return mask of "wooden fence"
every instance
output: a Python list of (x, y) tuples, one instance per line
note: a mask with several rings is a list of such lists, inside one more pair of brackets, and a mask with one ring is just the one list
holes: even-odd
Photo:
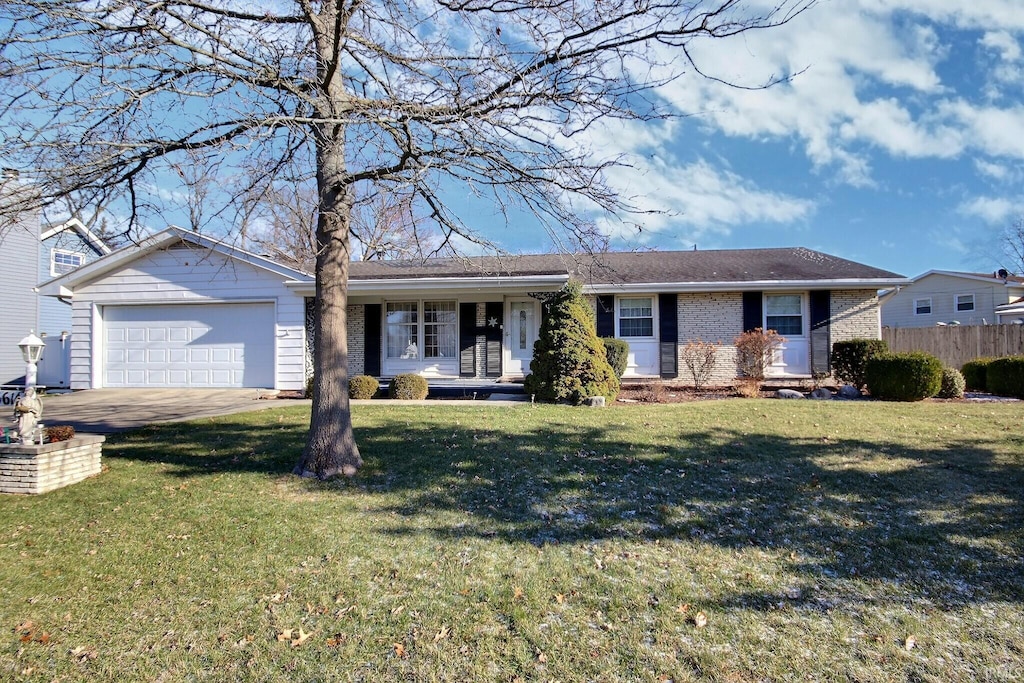
[(1024, 325), (1015, 324), (943, 326), (912, 328), (883, 328), (881, 337), (888, 343), (890, 351), (897, 352), (923, 351), (934, 355), (950, 366), (959, 368), (966, 362), (975, 358), (987, 356), (993, 357), (1024, 354)]

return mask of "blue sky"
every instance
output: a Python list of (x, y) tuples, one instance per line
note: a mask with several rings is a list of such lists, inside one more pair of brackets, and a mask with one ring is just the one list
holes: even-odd
[[(692, 249), (805, 246), (911, 276), (933, 269), (992, 271), (1000, 264), (995, 235), (1024, 213), (1024, 1), (1011, 0), (825, 0), (784, 27), (700, 45), (693, 51), (705, 71), (746, 84), (758, 84), (775, 75), (805, 70), (791, 82), (761, 91), (732, 89), (697, 77), (685, 78), (658, 92), (668, 109), (691, 116), (669, 123), (625, 125), (620, 122), (592, 133), (591, 144), (598, 149), (627, 154), (635, 167), (612, 174), (613, 184), (643, 206), (667, 212), (643, 219), (640, 234), (612, 220), (600, 219), (601, 227), (614, 237), (613, 248)], [(514, 251), (543, 251), (538, 232), (524, 229), (503, 232), (502, 246)]]

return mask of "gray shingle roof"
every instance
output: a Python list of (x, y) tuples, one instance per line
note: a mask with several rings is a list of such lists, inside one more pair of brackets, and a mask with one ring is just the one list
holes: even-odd
[(360, 262), (351, 264), (350, 279), (354, 281), (429, 278), (466, 278), (496, 276), (511, 277), (566, 274), (574, 276), (591, 285), (662, 283), (731, 283), (788, 281), (881, 280), (904, 279), (901, 275), (816, 251), (798, 247), (789, 248), (683, 251), (615, 252), (576, 256), (557, 254), (431, 259), (425, 260)]

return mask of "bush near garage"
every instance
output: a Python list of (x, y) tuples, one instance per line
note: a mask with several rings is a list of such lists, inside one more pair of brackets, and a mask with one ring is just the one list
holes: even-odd
[(865, 375), (866, 383), (872, 397), (883, 400), (900, 401), (918, 401), (938, 394), (942, 387), (943, 364), (939, 359), (930, 354), (919, 352), (882, 354), (869, 359), (865, 367)]
[(966, 384), (966, 389), (976, 391), (987, 391), (986, 374), (987, 376), (987, 366), (993, 361), (997, 359), (993, 357), (980, 357), (967, 362), (962, 366), (961, 371), (964, 377)]
[(600, 338), (605, 347), (607, 359), (617, 377), (621, 379), (627, 369), (629, 346), (627, 341), (615, 338), (606, 338)]
[(1001, 357), (992, 361), (986, 366), (986, 386), (988, 392), (1001, 396), (1020, 398), (1024, 398), (1024, 355)]
[(412, 400), (422, 400), (426, 398), (428, 394), (428, 384), (425, 378), (415, 374), (408, 373), (396, 375), (390, 382), (388, 392), (388, 396), (393, 399)]
[(838, 341), (833, 344), (831, 360), (834, 375), (838, 381), (852, 385), (859, 389), (868, 383), (865, 376), (865, 370), (868, 360), (874, 357), (888, 352), (888, 344), (884, 340), (878, 339), (859, 338), (845, 341)]
[(372, 399), (377, 393), (380, 387), (379, 382), (376, 378), (366, 375), (359, 375), (349, 379), (349, 395), (350, 399)]

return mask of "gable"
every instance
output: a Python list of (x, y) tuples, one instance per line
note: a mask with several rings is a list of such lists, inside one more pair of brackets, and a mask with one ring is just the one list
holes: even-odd
[(213, 250), (179, 241), (170, 246), (145, 253), (76, 287), (74, 296), (89, 299), (112, 297), (130, 298), (158, 291), (161, 297), (228, 299), (243, 297), (279, 296), (284, 278), (239, 259)]

